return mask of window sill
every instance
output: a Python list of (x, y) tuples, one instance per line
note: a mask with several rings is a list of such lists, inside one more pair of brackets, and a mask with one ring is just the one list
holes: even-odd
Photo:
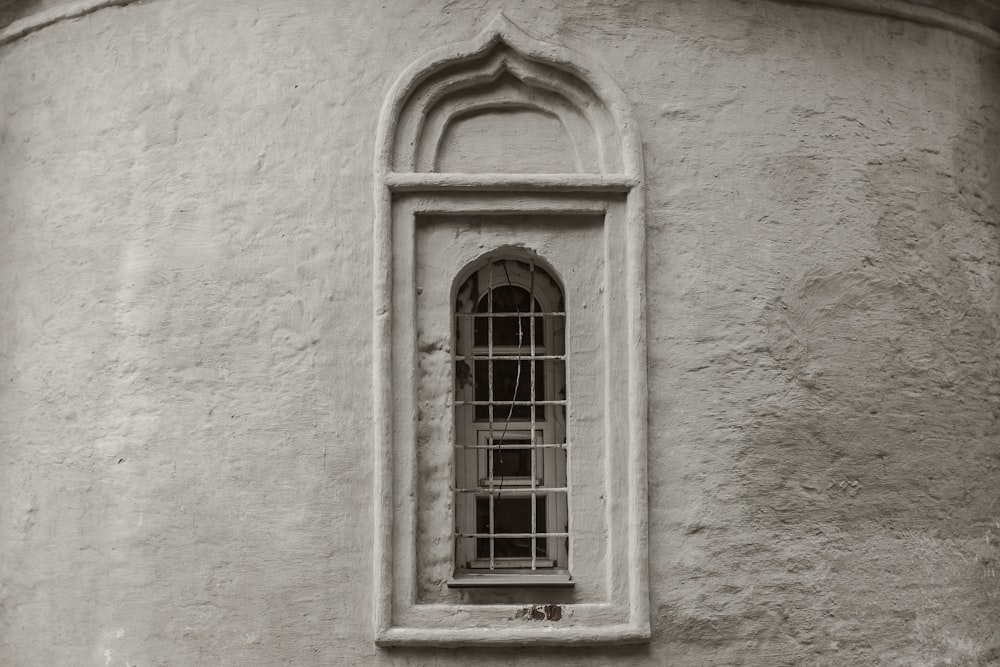
[(536, 558), (535, 563), (536, 569), (533, 573), (529, 570), (531, 558), (496, 558), (492, 569), (488, 559), (478, 559), (467, 563), (465, 568), (458, 570), (458, 576), (466, 574), (517, 575), (531, 576), (542, 574), (564, 573), (566, 571), (556, 568), (553, 560), (545, 558)]
[(569, 588), (574, 587), (575, 583), (568, 571), (562, 571), (538, 573), (528, 573), (512, 571), (506, 572), (494, 572), (488, 573), (457, 572), (447, 583), (448, 588), (533, 588), (537, 587), (558, 588)]

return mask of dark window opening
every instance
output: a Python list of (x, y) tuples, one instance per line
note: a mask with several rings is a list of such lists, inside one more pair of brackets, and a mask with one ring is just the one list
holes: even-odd
[[(526, 533), (547, 533), (546, 518), (546, 496), (535, 496), (536, 530), (531, 530), (531, 496), (519, 497), (494, 497), (494, 522), (491, 531), (489, 501), (489, 497), (476, 497), (476, 532), (497, 534)], [(490, 558), (490, 541), (494, 543), (493, 558), (531, 558), (532, 537), (521, 537), (505, 538), (477, 538), (476, 543), (476, 557), (486, 559)], [(547, 539), (535, 538), (535, 556), (539, 558), (547, 557)]]

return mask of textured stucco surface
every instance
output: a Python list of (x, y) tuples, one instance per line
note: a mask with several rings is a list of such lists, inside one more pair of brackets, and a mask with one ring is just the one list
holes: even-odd
[[(874, 16), (762, 1), (513, 2), (212, 2), (150, 0), (52, 25), (0, 50), (0, 665), (391, 665), (814, 664), (985, 665), (1000, 661), (1000, 160), (1000, 57), (953, 33)], [(581, 50), (603, 65), (635, 105), (645, 146), (649, 259), (650, 507), (652, 642), (646, 647), (600, 650), (376, 650), (372, 641), (372, 165), (377, 111), (394, 77), (427, 49), (473, 36), (500, 9), (533, 36)]]

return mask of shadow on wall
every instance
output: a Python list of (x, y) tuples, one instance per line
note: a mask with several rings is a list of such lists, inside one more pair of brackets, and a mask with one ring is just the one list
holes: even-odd
[(1, 30), (15, 21), (48, 9), (65, 4), (70, 4), (71, 0), (0, 0), (0, 28)]

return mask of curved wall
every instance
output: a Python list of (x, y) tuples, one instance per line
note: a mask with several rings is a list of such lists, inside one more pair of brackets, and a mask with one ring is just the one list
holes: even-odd
[[(828, 7), (839, 10), (864, 13), (909, 21), (916, 23), (950, 30), (990, 46), (1000, 46), (1000, 4), (995, 0), (775, 0), (775, 1)], [(77, 17), (106, 7), (127, 5), (138, 0), (0, 0), (0, 44), (17, 39), (24, 35), (57, 22)]]
[[(984, 40), (918, 23), (835, 8), (759, 1), (514, 2), (281, 3), (162, 0), (105, 8), (37, 30), (0, 47), (0, 578), (0, 664), (166, 665), (329, 664), (433, 665), (774, 664), (986, 664), (1000, 658), (999, 508), (1000, 320), (1000, 57)], [(635, 106), (645, 150), (648, 260), (650, 563), (653, 640), (647, 647), (578, 650), (376, 650), (372, 638), (372, 172), (378, 109), (398, 72), (436, 45), (469, 39), (499, 10), (535, 37), (576, 49), (604, 66)], [(996, 12), (982, 2), (931, 7), (940, 10)]]

